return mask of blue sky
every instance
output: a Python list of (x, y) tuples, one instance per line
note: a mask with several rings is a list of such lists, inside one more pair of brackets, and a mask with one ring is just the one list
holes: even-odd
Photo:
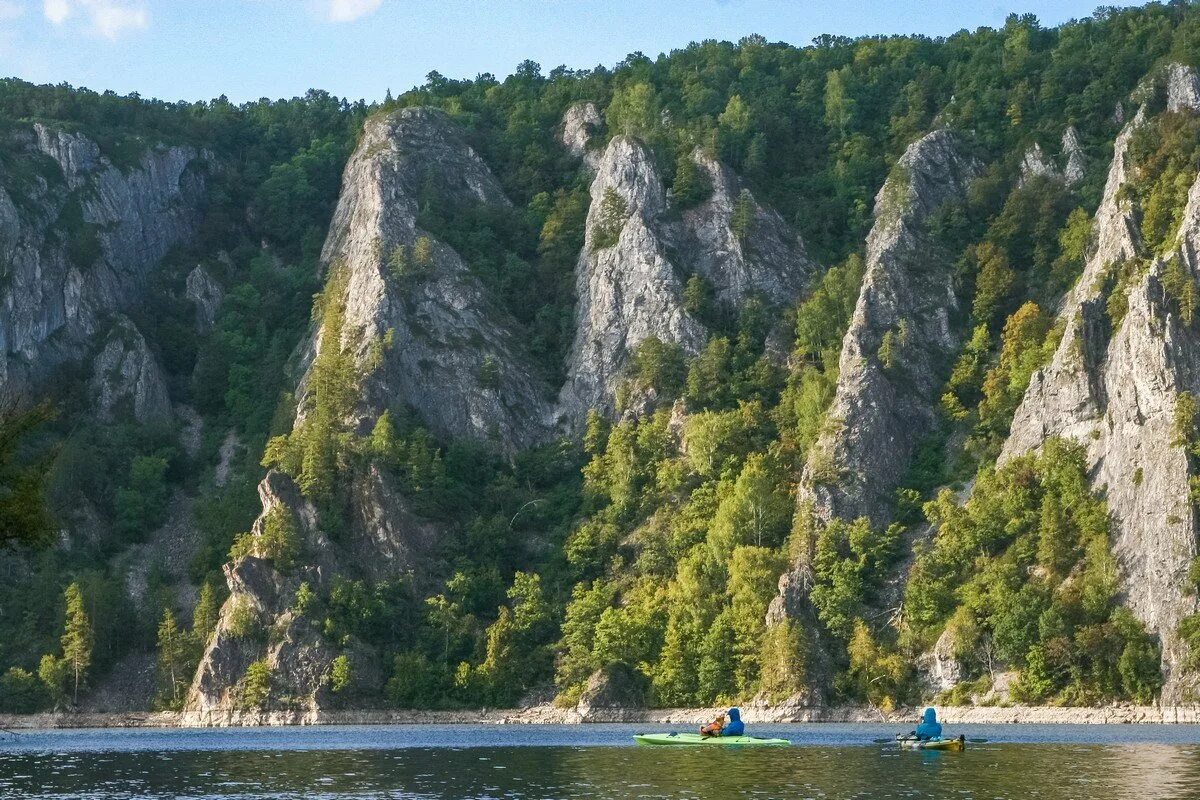
[(1090, 14), (1098, 0), (1011, 0), (1012, 4), (955, 0), (655, 0), (167, 0), (0, 0), (0, 74), (40, 82), (62, 82), (172, 100), (209, 99), (223, 93), (235, 101), (297, 95), (314, 86), (351, 98), (380, 99), (388, 88), (398, 92), (420, 83), (431, 69), (457, 79), (488, 71), (502, 77), (526, 57), (549, 69), (560, 64), (576, 67), (611, 65), (639, 49), (650, 56), (703, 39), (736, 39), (754, 32), (773, 40), (806, 45), (816, 34), (921, 33), (944, 36), (963, 28), (1002, 24), (1007, 12), (1034, 13), (1046, 26)]

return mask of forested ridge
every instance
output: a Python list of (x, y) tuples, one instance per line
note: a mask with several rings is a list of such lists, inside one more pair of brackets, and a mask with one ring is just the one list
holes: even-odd
[[(948, 37), (819, 37), (803, 48), (750, 36), (579, 71), (522, 62), (510, 76), (455, 80), (431, 71), (425, 84), (370, 105), (314, 91), (289, 101), (172, 103), (0, 80), (0, 185), (22, 210), (50, 167), (21, 158), (17, 143), (33, 123), (88, 137), (118, 170), (134, 171), (147, 149), (186, 144), (206, 163), (203, 214), (194, 236), (172, 248), (125, 311), (160, 367), (174, 413), (148, 424), (123, 407), (106, 419), (96, 413), (90, 366), (100, 342), (0, 409), (0, 711), (148, 706), (181, 709), (217, 628), (256, 654), (230, 692), (239, 711), (307, 705), (268, 655), (297, 619), (312, 627), (330, 661), (320, 683), (323, 707), (497, 707), (552, 694), (563, 707), (618, 681), (628, 702), (687, 707), (755, 699), (896, 706), (940, 694), (942, 702), (1091, 704), (1156, 700), (1163, 685), (1162, 642), (1127, 606), (1114, 543), (1121, 538), (1082, 441), (1052, 436), (1036, 451), (1001, 455), (1031, 380), (1064, 346), (1065, 307), (1096, 246), (1095, 224), (1118, 135), (1143, 108), (1129, 139), (1121, 201), (1132, 210), (1142, 255), (1113, 262), (1102, 276), (1101, 328), (1113, 339), (1130, 311), (1130, 292), (1162, 258), (1161, 297), (1184, 332), (1195, 324), (1195, 280), (1185, 259), (1172, 259), (1200, 162), (1200, 115), (1167, 105), (1166, 69), (1200, 63), (1200, 7), (1181, 2), (1110, 10), (1048, 29), (1030, 15)], [(681, 275), (682, 304), (707, 337), (696, 351), (652, 336), (634, 343), (610, 413), (594, 410), (580, 431), (507, 453), (491, 439), (441, 437), (416, 408), (392, 403), (363, 427), (355, 417), (356, 389), (399, 343), (380, 335), (363, 362), (343, 347), (348, 277), (321, 257), (346, 168), (367, 123), (413, 107), (439, 108), (498, 181), (509, 204), (462, 204), (432, 171), (417, 193), (417, 238), (384, 254), (388, 276), (413, 308), (452, 250), (511, 323), (545, 387), (561, 385), (576, 326), (580, 260), (618, 245), (626, 199), (589, 194), (594, 174), (562, 143), (563, 114), (589, 102), (599, 113), (585, 146), (592, 157), (623, 136), (644, 148), (670, 196), (663, 224), (675, 224), (714, 193), (697, 151), (738, 177), (729, 230), (746, 254), (764, 246), (756, 209), (772, 209), (818, 267), (798, 297), (725, 302), (702, 274)], [(920, 225), (929, 263), (947, 264), (953, 355), (936, 364), (936, 423), (908, 460), (881, 521), (819, 514), (797, 488), (843, 482), (843, 464), (822, 447), (841, 422), (829, 414), (869, 262), (867, 239), (879, 213), (910, 214), (904, 153), (931, 131), (947, 128), (976, 172), (960, 195), (939, 203)], [(399, 487), (413, 540), (432, 540), (423, 568), (382, 577), (365, 566), (310, 580), (305, 565), (325, 563), (313, 542), (351, 549), (352, 499), (365, 475)], [(266, 561), (290, 593), (276, 619), (229, 595), (227, 562)], [(68, 201), (49, 230), (82, 269), (99, 257), (96, 231)], [(868, 355), (897, 387), (905, 384), (909, 329), (901, 320)], [(1195, 396), (1177, 393), (1172, 440), (1191, 470), (1198, 457)], [(295, 481), (296, 501), (263, 506), (255, 489), (268, 468)], [(207, 324), (190, 292), (198, 266), (222, 296)], [(498, 392), (511, 367), (486, 358), (475, 376), (482, 391)], [(803, 576), (803, 609), (782, 612), (781, 575)], [(1200, 617), (1185, 615), (1177, 636), (1200, 645)], [(930, 662), (955, 664), (953, 682), (930, 682)]]

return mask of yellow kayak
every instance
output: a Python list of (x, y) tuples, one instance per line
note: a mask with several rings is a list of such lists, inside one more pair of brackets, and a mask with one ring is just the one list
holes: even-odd
[(923, 740), (912, 737), (897, 738), (898, 746), (909, 749), (950, 751), (958, 752), (965, 749), (965, 737), (961, 737), (948, 739), (944, 738)]

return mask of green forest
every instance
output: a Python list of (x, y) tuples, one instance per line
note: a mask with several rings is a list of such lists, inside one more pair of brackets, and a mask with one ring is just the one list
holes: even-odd
[[(180, 423), (99, 422), (89, 410), (84, 366), (65, 365), (42, 392), (0, 406), (0, 712), (81, 708), (121, 663), (152, 658), (157, 676), (149, 706), (180, 709), (228, 592), (221, 565), (251, 553), (291, 576), (312, 559), (287, 509), (270, 511), (257, 538), (247, 534), (262, 508), (255, 488), (269, 466), (291, 475), (336, 540), (351, 475), (382, 468), (440, 536), (431, 568), (380, 582), (349, 572), (322, 588), (300, 583), (291, 610), (315, 623), (334, 658), (327, 679), (334, 706), (360, 708), (509, 707), (538, 692), (574, 706), (597, 670), (623, 669), (645, 705), (670, 707), (806, 697), (890, 708), (924, 699), (915, 664), (946, 631), (966, 675), (941, 701), (960, 704), (988, 694), (998, 664), (1017, 673), (1013, 701), (1068, 705), (1153, 701), (1161, 688), (1160, 644), (1119, 601), (1106, 500), (1090, 488), (1083, 448), (1061, 440), (997, 467), (996, 461), (1031, 375), (1048, 361), (1061, 336), (1055, 312), (1083, 269), (1116, 133), (1136, 109), (1129, 95), (1167, 62), (1200, 65), (1200, 6), (1177, 2), (1098, 12), (1051, 29), (1029, 16), (950, 36), (820, 37), (801, 47), (750, 36), (735, 43), (710, 41), (583, 71), (524, 62), (508, 77), (449, 78), (432, 71), (423, 85), (370, 105), (314, 91), (286, 101), (174, 103), (8, 79), (0, 81), (0, 186), (21, 176), (4, 138), (34, 120), (85, 133), (115, 165), (130, 165), (154, 143), (188, 143), (216, 154), (200, 232), (155, 269), (145, 302), (129, 313), (166, 371), (172, 402), (193, 407), (204, 421), (201, 445), (193, 455), (180, 446)], [(438, 439), (412, 409), (389, 409), (367, 433), (342, 430), (355, 377), (339, 348), (323, 345), (312, 361), (317, 405), (293, 431), (301, 346), (314, 325), (338, 332), (346, 311), (337, 273), (322, 274), (320, 255), (346, 162), (368, 117), (415, 105), (442, 108), (497, 177), (513, 207), (497, 212), (452, 208), (432, 189), (421, 199), (420, 226), (456, 251), (520, 326), (547, 381), (560, 380), (575, 324), (575, 273), (589, 207), (589, 176), (555, 136), (564, 112), (576, 102), (594, 102), (604, 120), (589, 147), (626, 135), (647, 145), (679, 211), (703, 202), (711, 189), (690, 156), (697, 146), (733, 168), (756, 200), (777, 210), (822, 268), (798, 300), (784, 309), (753, 301), (732, 312), (697, 275), (687, 281), (683, 302), (713, 333), (697, 356), (654, 338), (637, 344), (617, 403), (652, 389), (661, 402), (651, 414), (589, 417), (584, 433), (506, 457), (484, 441)], [(815, 519), (794, 491), (835, 395), (841, 346), (860, 291), (875, 197), (910, 142), (941, 125), (953, 129), (984, 167), (963, 201), (945, 204), (928, 224), (934, 241), (952, 260), (963, 347), (944, 367), (937, 432), (921, 444), (895, 495), (891, 524)], [(1200, 164), (1200, 117), (1164, 111), (1161, 96), (1131, 145), (1132, 196), (1148, 251), (1166, 251)], [(136, 595), (127, 588), (130, 560), (184, 499), (192, 507), (194, 551), (183, 579), (152, 562)], [(1067, 125), (1077, 129), (1088, 169), (1077, 186), (1042, 176), (1019, 182), (1021, 158), (1033, 143), (1055, 154)], [(811, 616), (766, 625), (780, 577), (800, 558), (811, 567)], [(226, 294), (211, 330), (199, 335), (181, 286), (198, 263), (217, 279)], [(287, 707), (290, 689), (265, 660), (254, 662), (236, 689), (240, 708)], [(225, 609), (238, 636), (265, 643), (274, 635), (250, 609)], [(398, 281), (428, 266), (427, 240), (389, 256)], [(1195, 284), (1181, 272), (1165, 289), (1189, 326), (1195, 318)], [(1198, 453), (1194, 407), (1178, 411), (1180, 444)], [(903, 371), (903, 329), (878, 353), (887, 370)], [(734, 215), (736, 236), (752, 249), (756, 232), (745, 210)], [(1110, 283), (1126, 286), (1145, 264), (1115, 264)], [(86, 506), (95, 522), (86, 530), (67, 526), (68, 512)], [(768, 337), (782, 319), (790, 336), (780, 359)], [(1115, 290), (1106, 309), (1114, 328), (1126, 310)], [(1184, 637), (1200, 644), (1200, 621), (1188, 619)], [(904, 565), (910, 577), (899, 592), (889, 582)], [(89, 246), (80, 220), (72, 248)], [(901, 563), (922, 530), (911, 566)]]

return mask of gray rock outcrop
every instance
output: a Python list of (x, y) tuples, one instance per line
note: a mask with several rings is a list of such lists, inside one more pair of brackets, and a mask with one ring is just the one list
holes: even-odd
[(595, 170), (600, 155), (599, 151), (589, 147), (590, 139), (602, 125), (603, 121), (595, 105), (589, 101), (570, 106), (564, 114), (558, 133), (558, 140), (568, 152), (577, 158), (582, 159), (587, 167)]
[[(509, 453), (545, 439), (549, 431), (548, 389), (538, 378), (514, 321), (495, 303), (458, 253), (417, 226), (418, 197), (432, 186), (452, 209), (478, 204), (505, 206), (510, 205), (492, 174), (442, 111), (411, 107), (367, 122), (358, 147), (345, 168), (342, 191), (321, 258), (328, 271), (345, 271), (345, 319), (341, 347), (352, 355), (363, 374), (355, 413), (365, 424), (399, 401), (415, 408), (428, 427), (441, 436), (490, 440)], [(300, 408), (303, 415), (306, 395), (300, 394)], [(405, 270), (397, 268), (397, 257), (405, 261)], [(429, 248), (423, 257), (418, 242)], [(379, 351), (385, 338), (392, 343)]]
[[(1145, 252), (1134, 211), (1122, 187), (1129, 181), (1128, 146), (1134, 131), (1145, 122), (1144, 108), (1130, 121), (1117, 140), (1104, 196), (1096, 215), (1093, 252), (1059, 315), (1065, 332), (1049, 364), (1034, 374), (1016, 415), (1000, 461), (1038, 447), (1049, 437), (1062, 437), (1084, 445), (1094, 488), (1105, 492), (1113, 528), (1113, 550), (1118, 564), (1123, 603), (1161, 640), (1165, 681), (1163, 702), (1176, 702), (1190, 690), (1180, 668), (1187, 653), (1176, 632), (1180, 619), (1197, 609), (1196, 598), (1186, 587), (1187, 568), (1197, 553), (1197, 531), (1189, 493), (1189, 460), (1177, 433), (1173, 415), (1181, 393), (1200, 391), (1200, 342), (1192, 326), (1181, 320), (1163, 285), (1172, 258), (1178, 258), (1190, 280), (1198, 279), (1197, 248), (1200, 244), (1200, 178), (1191, 189), (1173, 252), (1156, 259)], [(1167, 70), (1169, 106), (1175, 111), (1200, 110), (1200, 94), (1194, 70), (1173, 66)], [(1144, 264), (1127, 287), (1114, 287), (1103, 276), (1119, 262), (1135, 260)], [(1114, 331), (1105, 305), (1110, 291), (1127, 291), (1128, 308)]]
[(199, 330), (204, 331), (210, 329), (213, 325), (221, 303), (224, 297), (224, 293), (221, 287), (202, 265), (198, 265), (187, 274), (185, 285), (185, 296), (196, 306), (196, 323)]
[(858, 302), (843, 342), (836, 393), (823, 431), (808, 458), (798, 489), (798, 503), (810, 504), (817, 519), (868, 517), (875, 524), (882, 524), (889, 514), (893, 491), (904, 474), (916, 446), (935, 424), (935, 408), (948, 365), (960, 339), (950, 320), (959, 305), (952, 287), (950, 260), (940, 253), (925, 228), (930, 216), (945, 203), (962, 198), (979, 165), (963, 153), (953, 134), (940, 129), (911, 144), (876, 198), (876, 221), (868, 237), (865, 275)]
[(58, 365), (85, 356), (108, 315), (128, 308), (143, 296), (146, 275), (174, 245), (191, 237), (200, 220), (208, 156), (186, 146), (157, 146), (146, 149), (135, 164), (120, 167), (112, 163), (88, 137), (38, 123), (29, 128), (18, 127), (5, 135), (25, 169), (13, 170), (0, 166), (0, 396), (10, 395), (49, 375)]
[[(591, 187), (591, 205), (588, 214), (584, 248), (577, 266), (576, 335), (568, 356), (566, 385), (560, 396), (560, 408), (570, 427), (577, 428), (591, 408), (612, 412), (614, 392), (636, 344), (650, 337), (677, 344), (689, 353), (698, 352), (707, 337), (703, 325), (683, 308), (681, 274), (668, 258), (667, 237), (661, 232), (661, 218), (666, 210), (665, 191), (647, 149), (631, 137), (614, 137), (604, 152)], [(605, 197), (613, 192), (625, 208), (618, 218), (604, 219)], [(601, 247), (604, 228), (618, 230), (615, 243)]]
[(799, 296), (817, 266), (807, 256), (801, 238), (786, 225), (778, 213), (758, 203), (751, 194), (747, 194), (751, 207), (749, 230), (744, 241), (735, 234), (734, 216), (736, 206), (744, 186), (731, 169), (698, 149), (692, 156), (712, 186), (712, 193), (703, 203), (682, 213), (678, 248), (686, 267), (709, 282), (718, 299), (735, 309), (752, 296), (759, 296), (772, 305), (789, 304)]
[(1085, 176), (1086, 162), (1078, 132), (1074, 126), (1068, 126), (1064, 132), (1061, 143), (1062, 152), (1066, 159), (1062, 174), (1064, 181), (1069, 188), (1079, 185), (1083, 181)]
[(1058, 170), (1046, 155), (1040, 145), (1034, 143), (1026, 152), (1021, 162), (1020, 169), (1019, 185), (1023, 185), (1035, 177), (1042, 177), (1056, 179), (1060, 177)]
[[(726, 310), (735, 311), (753, 296), (777, 307), (794, 302), (817, 267), (807, 255), (800, 237), (771, 209), (750, 196), (750, 229), (744, 242), (735, 234), (734, 213), (743, 185), (731, 169), (697, 149), (693, 158), (712, 186), (711, 195), (697, 206), (678, 213), (671, 207), (649, 149), (631, 137), (612, 138), (595, 167), (584, 249), (577, 264), (576, 334), (567, 361), (567, 381), (559, 396), (559, 414), (568, 430), (578, 429), (590, 408), (612, 413), (615, 392), (625, 373), (632, 352), (640, 342), (651, 337), (680, 346), (688, 354), (696, 354), (709, 336), (704, 324), (684, 307), (683, 290), (688, 275), (702, 276)], [(618, 219), (605, 219), (605, 197), (617, 196), (623, 209)]]
[(89, 385), (93, 406), (99, 418), (106, 422), (126, 413), (140, 423), (160, 422), (171, 418), (172, 410), (165, 378), (162, 370), (142, 335), (130, 320), (122, 316), (112, 326), (99, 353), (93, 362), (91, 379)]

